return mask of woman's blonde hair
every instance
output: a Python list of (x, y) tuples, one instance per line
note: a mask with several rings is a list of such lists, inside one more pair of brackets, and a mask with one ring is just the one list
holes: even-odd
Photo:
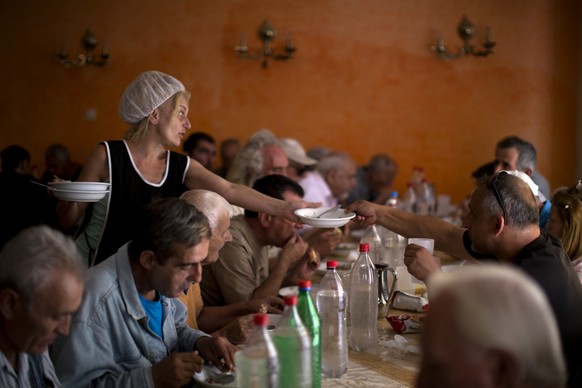
[[(137, 142), (145, 137), (149, 130), (150, 126), (149, 119), (149, 115), (133, 125), (127, 130), (123, 136), (123, 139), (129, 142), (133, 143)], [(172, 115), (177, 114), (178, 110), (178, 106), (177, 101), (182, 96), (189, 100), (191, 96), (189, 92), (185, 91), (180, 91), (173, 95), (170, 100), (172, 105)]]
[(561, 239), (564, 249), (572, 261), (573, 260), (582, 256), (582, 182), (580, 179), (577, 183), (570, 187), (561, 187), (555, 191), (552, 200), (552, 208), (555, 208), (562, 223), (562, 232)]

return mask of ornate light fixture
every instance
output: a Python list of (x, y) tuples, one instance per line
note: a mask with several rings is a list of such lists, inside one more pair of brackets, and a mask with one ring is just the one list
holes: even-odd
[(293, 54), (296, 50), (292, 43), (291, 34), (288, 34), (283, 52), (278, 52), (272, 48), (271, 43), (275, 38), (277, 34), (276, 31), (269, 20), (265, 20), (258, 30), (258, 35), (263, 44), (263, 48), (254, 54), (250, 53), (248, 48), (245, 34), (242, 34), (238, 45), (234, 48), (241, 58), (253, 60), (261, 60), (262, 68), (268, 68), (268, 59), (281, 60), (286, 60), (291, 59)]
[(85, 54), (79, 54), (75, 60), (68, 60), (68, 54), (65, 49), (64, 45), (64, 41), (62, 41), (58, 52), (56, 55), (61, 65), (65, 67), (79, 67), (87, 65), (102, 66), (106, 64), (109, 58), (108, 46), (103, 46), (99, 58), (97, 58), (93, 55), (93, 51), (97, 46), (98, 43), (96, 35), (91, 31), (88, 28), (81, 40), (82, 45), (85, 50)]
[(484, 50), (476, 50), (474, 46), (470, 43), (475, 33), (475, 27), (465, 14), (457, 27), (457, 31), (459, 35), (464, 42), (463, 46), (459, 48), (457, 52), (448, 52), (444, 43), (444, 39), (440, 34), (437, 40), (437, 45), (429, 47), (431, 50), (436, 52), (437, 56), (441, 59), (454, 59), (462, 56), (469, 55), (480, 57), (485, 57), (493, 53), (493, 48), (495, 47), (496, 43), (492, 41), (490, 28), (486, 26), (485, 33), (485, 39), (483, 44)]

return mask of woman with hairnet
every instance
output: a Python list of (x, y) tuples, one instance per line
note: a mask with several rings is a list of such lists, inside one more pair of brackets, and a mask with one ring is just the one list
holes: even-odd
[(76, 238), (77, 245), (85, 261), (90, 265), (95, 265), (117, 252), (118, 248), (133, 238), (135, 227), (141, 220), (142, 210), (152, 199), (160, 197), (178, 197), (187, 189), (205, 189), (217, 192), (231, 203), (246, 208), (284, 217), (295, 222), (297, 218), (292, 211), (304, 207), (314, 207), (318, 204), (301, 201), (293, 202), (281, 201), (261, 194), (248, 187), (231, 183), (210, 172), (197, 162), (183, 155), (168, 149), (179, 146), (185, 134), (191, 126), (188, 116), (190, 95), (180, 81), (173, 77), (158, 71), (148, 71), (141, 74), (129, 84), (121, 98), (119, 110), (122, 120), (130, 126), (122, 140), (104, 141), (99, 143), (88, 158), (78, 180), (92, 182), (98, 181), (111, 183), (110, 192), (104, 199), (88, 208), (87, 203), (75, 202), (60, 202), (57, 209), (62, 226), (68, 227), (79, 223), (84, 216), (83, 222)]

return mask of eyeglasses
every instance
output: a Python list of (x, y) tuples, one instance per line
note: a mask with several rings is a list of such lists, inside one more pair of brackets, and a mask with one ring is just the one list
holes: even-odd
[(498, 191), (497, 182), (498, 178), (501, 173), (503, 173), (508, 174), (504, 171), (501, 171), (494, 175), (493, 179), (491, 181), (491, 185), (493, 189), (494, 194), (498, 202), (502, 209), (504, 219), (506, 220), (505, 222), (507, 223), (507, 211), (505, 207), (503, 199), (499, 190)]

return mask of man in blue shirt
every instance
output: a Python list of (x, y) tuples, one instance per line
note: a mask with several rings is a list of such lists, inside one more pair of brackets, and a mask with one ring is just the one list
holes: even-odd
[(85, 386), (126, 387), (182, 386), (191, 381), (193, 373), (199, 371), (204, 360), (231, 371), (233, 367), (235, 347), (222, 337), (214, 338), (186, 324), (186, 307), (176, 299), (191, 283), (201, 281), (201, 263), (208, 254), (210, 229), (207, 218), (194, 207), (183, 200), (175, 198), (165, 198), (151, 204), (146, 210), (135, 239), (121, 247), (115, 255), (88, 271), (86, 299), (72, 323), (71, 336), (66, 340), (57, 342), (52, 353), (55, 369), (64, 386), (77, 387)]

